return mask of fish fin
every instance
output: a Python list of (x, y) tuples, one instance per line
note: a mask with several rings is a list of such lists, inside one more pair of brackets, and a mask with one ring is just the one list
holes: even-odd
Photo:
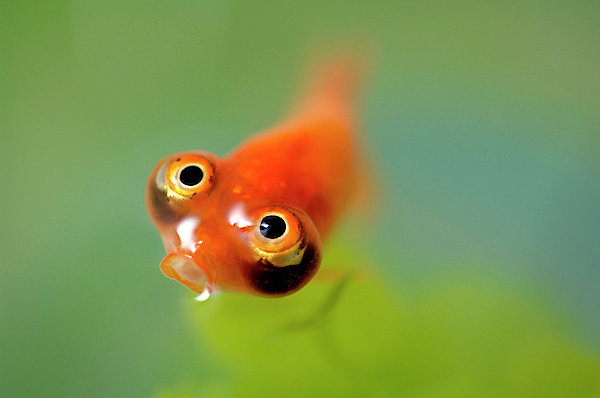
[(342, 273), (336, 274), (335, 284), (323, 302), (317, 307), (312, 315), (303, 319), (293, 321), (284, 326), (271, 336), (271, 338), (275, 337), (280, 334), (297, 332), (312, 327), (317, 327), (323, 324), (327, 319), (328, 314), (329, 314), (339, 301), (342, 294), (345, 288), (355, 275), (355, 269), (351, 269)]
[(365, 130), (358, 125), (362, 123), (356, 113), (357, 102), (362, 96), (361, 90), (372, 77), (374, 69), (374, 54), (364, 51), (359, 53), (348, 51), (340, 51), (337, 55), (329, 57), (329, 61), (314, 61), (309, 74), (310, 80), (296, 110), (296, 115), (303, 117), (310, 113), (326, 113), (331, 117), (335, 117), (347, 124), (354, 137), (356, 152), (356, 177), (355, 188), (350, 206), (354, 210), (361, 225), (368, 227), (374, 227), (381, 216), (383, 207), (383, 185), (375, 159), (361, 135), (353, 132)]
[[(354, 56), (347, 52), (331, 58), (329, 62), (316, 68), (312, 75), (312, 80), (309, 84), (300, 105), (299, 112), (328, 112), (347, 122), (351, 131), (361, 131), (365, 129), (355, 126), (361, 122), (355, 110), (357, 101), (361, 96), (361, 90), (366, 80), (373, 77), (366, 75), (373, 73), (373, 60), (371, 55)], [(356, 160), (356, 176), (354, 196), (350, 206), (362, 226), (374, 228), (381, 217), (384, 203), (384, 187), (376, 160), (365, 141), (360, 134), (355, 134)]]
[(302, 94), (294, 113), (300, 115), (313, 112), (341, 112), (346, 119), (353, 120), (355, 106), (365, 79), (369, 63), (366, 58), (348, 53), (341, 53), (324, 62), (313, 62), (308, 73), (310, 77), (308, 83), (304, 85), (305, 89)]

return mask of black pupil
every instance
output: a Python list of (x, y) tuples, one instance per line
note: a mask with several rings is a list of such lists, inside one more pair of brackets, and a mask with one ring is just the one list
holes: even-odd
[(286, 229), (286, 224), (284, 220), (280, 217), (275, 215), (270, 215), (263, 218), (260, 224), (260, 233), (265, 237), (269, 239), (276, 239), (280, 237), (285, 233)]
[(181, 183), (187, 186), (194, 186), (198, 184), (202, 181), (203, 177), (203, 171), (199, 166), (191, 165), (186, 167), (181, 171), (180, 175), (180, 179)]

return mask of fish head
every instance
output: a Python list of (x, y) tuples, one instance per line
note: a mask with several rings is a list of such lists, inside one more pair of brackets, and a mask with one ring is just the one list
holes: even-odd
[(231, 166), (228, 161), (206, 152), (196, 151), (174, 154), (163, 159), (156, 165), (149, 178), (146, 191), (146, 201), (149, 215), (161, 234), (167, 254), (159, 267), (166, 276), (178, 281), (203, 297), (207, 297), (215, 290), (239, 291), (266, 297), (279, 297), (293, 293), (305, 285), (318, 270), (322, 255), (321, 242), (318, 231), (307, 214), (296, 206), (281, 200), (273, 203), (272, 198), (277, 196), (261, 187), (251, 176), (239, 171), (245, 169)]

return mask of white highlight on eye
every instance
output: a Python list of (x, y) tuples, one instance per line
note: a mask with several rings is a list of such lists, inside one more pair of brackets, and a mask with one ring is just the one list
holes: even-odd
[(210, 291), (208, 288), (205, 288), (203, 292), (195, 298), (195, 300), (200, 302), (205, 301), (211, 296), (211, 292)]
[(176, 230), (180, 240), (180, 247), (193, 253), (197, 250), (198, 246), (203, 242), (201, 241), (197, 242), (196, 239), (195, 232), (200, 223), (200, 219), (197, 217), (191, 216), (184, 219), (177, 225)]
[(246, 212), (245, 206), (243, 202), (237, 202), (231, 209), (228, 215), (229, 224), (233, 226), (238, 226), (239, 228), (243, 228), (254, 225), (252, 221), (248, 216)]

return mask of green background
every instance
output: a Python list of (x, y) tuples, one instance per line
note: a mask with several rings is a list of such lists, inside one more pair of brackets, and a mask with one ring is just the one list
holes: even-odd
[[(32, 2), (6, 0), (0, 3), (0, 225), (0, 397), (313, 396), (600, 396), (600, 4), (596, 2), (540, 1), (339, 2), (75, 1)], [(223, 156), (250, 134), (271, 126), (289, 111), (310, 57), (334, 52), (341, 47), (368, 51), (372, 64), (359, 113), (366, 150), (371, 153), (383, 195), (377, 223), (366, 227), (350, 221), (326, 248), (326, 267), (359, 266), (370, 274), (353, 278), (329, 313), (306, 327), (297, 323), (325, 301), (332, 284), (315, 282), (288, 299), (268, 300), (226, 294), (199, 304), (180, 286), (162, 277), (157, 265), (164, 254), (160, 239), (146, 214), (143, 198), (145, 180), (158, 158), (175, 151), (201, 148)]]

